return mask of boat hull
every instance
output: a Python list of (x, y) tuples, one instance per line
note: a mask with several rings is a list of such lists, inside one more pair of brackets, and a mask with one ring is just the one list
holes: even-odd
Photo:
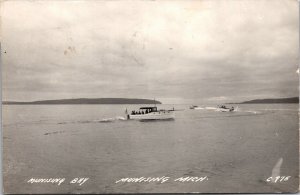
[(128, 114), (128, 119), (141, 120), (164, 120), (173, 119), (175, 118), (174, 113), (169, 111), (164, 111), (166, 112), (154, 112), (146, 114), (129, 115)]
[(226, 109), (222, 108), (217, 108), (216, 111), (223, 112), (232, 112), (235, 110), (233, 109), (228, 109), (230, 108)]

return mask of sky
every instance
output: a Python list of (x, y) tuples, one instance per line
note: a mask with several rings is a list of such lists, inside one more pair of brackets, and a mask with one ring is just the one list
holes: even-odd
[(297, 0), (245, 0), (153, 1), (78, 1), (60, 1), (56, 0), (40, 1), (8, 1), (3, 2), (1, 7), (2, 67), (2, 100), (27, 101), (50, 99), (83, 98), (102, 98), (113, 97), (157, 99), (165, 103), (214, 103), (235, 102), (263, 98), (274, 98), (298, 96), (299, 76), (296, 72), (299, 60), (299, 12)]

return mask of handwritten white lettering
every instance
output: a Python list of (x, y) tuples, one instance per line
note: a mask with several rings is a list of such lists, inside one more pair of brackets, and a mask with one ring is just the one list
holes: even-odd
[(272, 176), (266, 179), (267, 182), (276, 183), (284, 182), (288, 181), (291, 176)]
[(151, 177), (145, 178), (147, 177), (131, 178), (121, 178), (121, 179), (116, 181), (115, 183), (123, 182), (123, 183), (127, 182), (128, 183), (134, 183), (149, 182), (158, 182), (163, 183), (169, 180), (170, 177), (162, 176), (164, 177)]
[[(28, 180), (27, 183), (32, 183), (30, 184), (39, 183), (50, 183), (60, 185), (67, 179), (65, 178), (32, 178)], [(75, 178), (71, 180), (70, 179), (70, 184), (76, 184), (80, 186), (84, 184), (88, 179), (89, 181), (89, 178)]]
[(174, 180), (174, 181), (178, 182), (176, 181), (181, 182), (201, 182), (205, 180), (208, 180), (208, 177), (206, 176), (204, 177), (181, 177)]
[[(125, 178), (122, 178), (114, 182), (117, 183), (138, 183), (155, 182), (164, 183), (170, 180), (170, 177), (163, 176), (161, 177), (141, 177), (133, 178), (129, 177)], [(192, 177), (189, 176), (185, 177), (179, 177), (173, 180), (173, 181), (178, 182), (202, 182), (206, 180), (208, 180), (208, 178), (207, 176), (201, 177)]]
[(90, 178), (75, 178), (71, 181), (69, 182), (72, 184), (79, 184), (80, 186), (88, 180)]
[(37, 183), (53, 183), (59, 185), (65, 181), (65, 178), (50, 178), (46, 179), (38, 178), (32, 178), (28, 180), (27, 183), (32, 183), (30, 184)]

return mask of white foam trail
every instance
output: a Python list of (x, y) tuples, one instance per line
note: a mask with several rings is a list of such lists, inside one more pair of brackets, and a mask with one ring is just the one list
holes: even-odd
[(122, 116), (118, 116), (114, 119), (119, 120), (128, 120), (124, 117)]
[(121, 116), (117, 116), (113, 118), (104, 118), (100, 120), (97, 121), (96, 119), (96, 122), (113, 122), (119, 120), (123, 121), (128, 119), (124, 118), (126, 117)]
[(299, 110), (293, 109), (259, 109), (257, 110), (270, 111), (297, 111)]
[(111, 122), (115, 120), (114, 118), (105, 118), (103, 119), (102, 119), (98, 122)]
[(214, 107), (205, 107), (205, 109), (210, 110), (216, 110), (218, 108)]
[(253, 111), (243, 111), (246, 112), (256, 114), (260, 113), (261, 112)]
[(196, 110), (202, 110), (206, 108), (198, 107), (193, 108)]

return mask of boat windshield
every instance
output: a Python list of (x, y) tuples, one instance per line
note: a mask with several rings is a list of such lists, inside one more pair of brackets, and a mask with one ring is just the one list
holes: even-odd
[(158, 112), (157, 107), (142, 107), (137, 111), (134, 110), (130, 113), (133, 115), (147, 114), (150, 113), (154, 112)]
[(157, 112), (157, 107), (141, 107), (140, 110), (148, 110), (150, 112)]

